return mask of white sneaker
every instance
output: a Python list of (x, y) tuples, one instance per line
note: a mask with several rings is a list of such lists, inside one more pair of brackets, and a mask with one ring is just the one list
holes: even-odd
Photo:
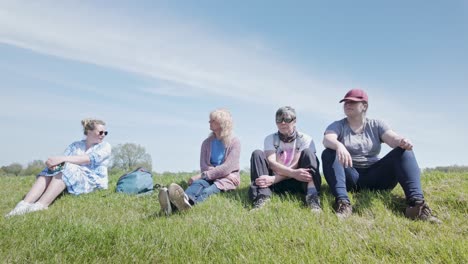
[(28, 213), (38, 211), (47, 210), (48, 208), (48, 207), (38, 202), (35, 203), (29, 208)]
[(177, 184), (173, 183), (169, 186), (168, 190), (170, 202), (171, 202), (176, 206), (179, 211), (182, 211), (190, 209), (192, 207), (189, 202), (188, 196), (185, 193), (182, 187)]
[(161, 213), (162, 212), (167, 216), (169, 216), (172, 212), (172, 208), (168, 193), (168, 189), (165, 187), (164, 187), (160, 189), (158, 196), (161, 209)]
[(23, 200), (21, 201), (20, 201), (12, 211), (5, 215), (5, 217), (9, 217), (17, 215), (21, 215), (25, 214), (29, 212), (31, 206), (33, 206), (33, 203), (28, 203)]

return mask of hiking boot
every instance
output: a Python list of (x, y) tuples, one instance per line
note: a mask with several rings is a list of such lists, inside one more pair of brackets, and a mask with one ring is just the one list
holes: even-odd
[(161, 213), (162, 212), (167, 216), (171, 215), (172, 211), (172, 208), (171, 203), (169, 197), (168, 190), (166, 187), (164, 187), (160, 189), (158, 196), (159, 201), (161, 209)]
[(16, 205), (14, 209), (4, 216), (8, 218), (9, 217), (17, 215), (22, 215), (28, 213), (30, 208), (33, 204), (34, 203), (29, 203), (22, 200)]
[(424, 200), (415, 200), (417, 201), (413, 201), (414, 205), (410, 205), (406, 208), (405, 212), (405, 216), (408, 218), (415, 220), (419, 220), (426, 221), (433, 223), (440, 224), (443, 222), (433, 215), (431, 210), (427, 204)]
[(343, 219), (348, 218), (352, 213), (352, 207), (349, 201), (348, 200), (340, 199), (341, 200), (337, 200), (335, 205), (336, 207), (336, 214), (338, 218)]
[(320, 203), (320, 200), (318, 195), (306, 195), (306, 203), (307, 205), (310, 209), (312, 213), (319, 213), (322, 211)]
[(270, 197), (265, 195), (259, 194), (253, 202), (253, 206), (252, 210), (257, 210), (263, 207), (270, 201)]
[(182, 187), (177, 184), (173, 183), (169, 186), (168, 190), (169, 198), (170, 202), (176, 206), (179, 211), (182, 211), (190, 209), (192, 207), (189, 201), (188, 197), (185, 193)]

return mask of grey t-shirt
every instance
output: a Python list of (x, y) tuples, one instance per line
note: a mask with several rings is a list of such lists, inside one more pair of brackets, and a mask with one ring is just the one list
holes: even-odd
[(340, 142), (346, 147), (352, 158), (353, 163), (353, 167), (360, 168), (367, 168), (379, 160), (378, 156), (381, 150), (382, 136), (386, 131), (390, 129), (388, 125), (383, 121), (375, 119), (370, 119), (366, 118), (365, 122), (365, 126), (362, 133), (355, 133), (350, 127), (345, 117), (344, 119), (334, 122), (327, 127), (325, 134), (333, 133), (337, 135)]

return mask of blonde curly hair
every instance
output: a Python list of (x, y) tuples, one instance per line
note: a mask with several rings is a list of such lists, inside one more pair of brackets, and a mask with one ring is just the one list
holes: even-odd
[[(227, 109), (220, 108), (215, 110), (210, 113), (210, 119), (214, 120), (215, 121), (219, 124), (221, 128), (221, 132), (219, 136), (221, 138), (219, 138), (223, 143), (226, 147), (230, 144), (232, 138), (233, 126), (233, 122), (232, 117), (230, 113)], [(213, 132), (209, 135), (215, 136)]]

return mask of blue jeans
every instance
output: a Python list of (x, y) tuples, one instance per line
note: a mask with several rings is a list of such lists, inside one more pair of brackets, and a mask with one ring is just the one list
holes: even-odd
[(322, 156), (323, 170), (325, 178), (332, 192), (336, 199), (344, 199), (349, 201), (347, 190), (353, 190), (357, 191), (361, 189), (380, 190), (391, 190), (399, 183), (404, 191), (407, 201), (411, 199), (424, 199), (420, 179), (420, 171), (415, 157), (413, 151), (407, 151), (398, 147), (391, 151), (384, 157), (372, 165), (368, 168), (356, 168), (350, 167), (346, 168), (340, 163), (336, 157), (336, 151), (328, 148), (323, 151)]
[(221, 191), (212, 181), (211, 183), (205, 180), (201, 179), (195, 181), (187, 188), (185, 192), (191, 201), (196, 204), (197, 203), (202, 202), (208, 198), (209, 196), (220, 192)]

